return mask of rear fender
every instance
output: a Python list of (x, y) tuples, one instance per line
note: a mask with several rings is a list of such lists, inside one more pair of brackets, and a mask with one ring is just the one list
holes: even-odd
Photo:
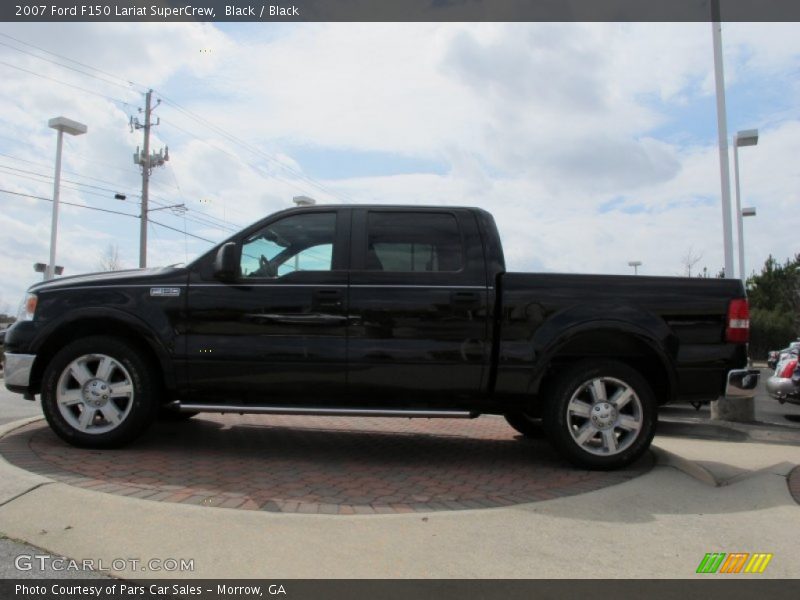
[(678, 339), (660, 317), (634, 307), (622, 306), (578, 306), (561, 311), (555, 314), (538, 328), (532, 340), (533, 360), (534, 367), (529, 384), (529, 393), (536, 394), (546, 376), (559, 358), (613, 357), (622, 359), (655, 358), (662, 369), (668, 386), (667, 400), (673, 400), (678, 388), (675, 361), (678, 348)]

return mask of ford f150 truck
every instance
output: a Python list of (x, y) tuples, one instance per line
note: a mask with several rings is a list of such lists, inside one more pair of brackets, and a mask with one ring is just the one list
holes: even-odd
[(215, 247), (187, 266), (66, 277), (32, 286), (6, 339), (6, 387), (31, 399), (40, 394), (44, 414), (51, 428), (68, 443), (90, 447), (113, 447), (133, 441), (161, 413), (190, 416), (199, 412), (473, 418), (480, 415), (502, 415), (521, 435), (532, 436), (542, 429), (565, 458), (582, 467), (608, 469), (626, 466), (646, 452), (656, 429), (658, 405), (677, 400), (706, 401), (725, 395), (752, 396), (759, 372), (746, 369), (749, 319), (744, 289), (739, 280), (661, 277), (507, 273), (497, 228), (491, 214), (476, 208), (385, 206), (317, 206), (296, 208), (267, 217)]

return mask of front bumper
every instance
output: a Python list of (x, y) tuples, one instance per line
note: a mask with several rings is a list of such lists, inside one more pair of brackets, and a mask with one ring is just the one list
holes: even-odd
[(17, 392), (27, 390), (30, 384), (31, 373), (36, 356), (37, 355), (23, 354), (5, 353), (5, 360), (4, 373), (5, 385), (9, 390)]
[(759, 383), (760, 371), (755, 369), (737, 369), (728, 372), (725, 394), (725, 398), (753, 398), (755, 395), (755, 389)]

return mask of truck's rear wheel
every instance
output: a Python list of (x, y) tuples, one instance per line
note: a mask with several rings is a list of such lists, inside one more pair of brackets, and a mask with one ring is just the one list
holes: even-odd
[(155, 414), (158, 396), (157, 380), (149, 364), (131, 344), (125, 340), (104, 336), (93, 336), (74, 341), (57, 353), (46, 368), (43, 376), (41, 397), (44, 415), (54, 432), (64, 440), (76, 446), (98, 448), (119, 447), (138, 437), (151, 422)]
[(610, 360), (584, 360), (559, 373), (558, 378), (546, 391), (544, 425), (547, 436), (559, 452), (573, 463), (581, 467), (595, 469), (614, 469), (624, 467), (634, 462), (646, 452), (655, 433), (657, 418), (657, 404), (650, 386), (638, 372), (622, 362)]

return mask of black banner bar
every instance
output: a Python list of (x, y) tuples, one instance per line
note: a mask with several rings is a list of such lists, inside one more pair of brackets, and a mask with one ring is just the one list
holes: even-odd
[(0, 580), (0, 598), (7, 600), (81, 600), (85, 599), (114, 600), (157, 600), (179, 598), (202, 600), (251, 600), (257, 598), (304, 600), (352, 600), (357, 598), (388, 600), (501, 600), (560, 600), (564, 598), (580, 598), (584, 600), (606, 600), (610, 598), (642, 598), (683, 600), (701, 597), (705, 600), (752, 600), (755, 596), (777, 600), (797, 598), (798, 582), (789, 580), (764, 580), (757, 576), (735, 575), (727, 576), (711, 575), (705, 580), (388, 580), (148, 580), (127, 581), (109, 579), (15, 580)]
[(574, 22), (672, 22), (712, 21), (712, 4), (719, 2), (722, 22), (759, 22), (800, 21), (800, 2), (796, 0), (293, 0), (90, 0), (12, 0), (0, 3), (0, 20), (11, 22), (79, 22), (104, 21), (131, 22), (135, 21), (298, 22), (541, 22), (551, 21)]

